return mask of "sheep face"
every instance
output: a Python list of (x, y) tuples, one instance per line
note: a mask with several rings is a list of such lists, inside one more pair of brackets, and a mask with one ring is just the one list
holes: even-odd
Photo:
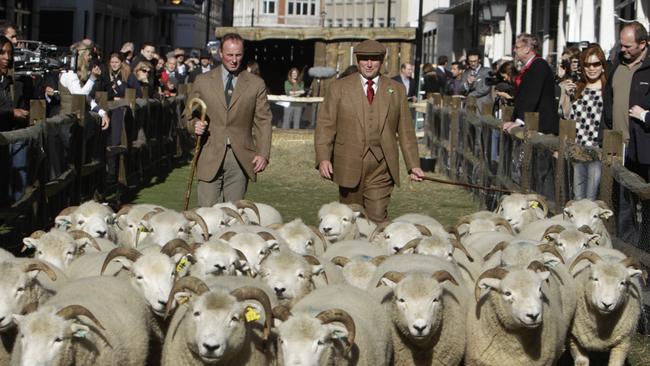
[(292, 365), (315, 366), (329, 364), (325, 361), (335, 358), (335, 355), (343, 353), (344, 342), (342, 342), (347, 336), (347, 329), (334, 323), (324, 324), (316, 318), (307, 314), (300, 313), (291, 317), (286, 321), (282, 322), (277, 328), (279, 348), (280, 353), (279, 358), (284, 365)]
[(145, 300), (156, 314), (160, 316), (164, 315), (168, 297), (176, 278), (176, 264), (173, 259), (164, 254), (154, 252), (150, 252), (142, 256), (132, 263), (129, 259), (119, 258), (115, 259), (132, 272), (132, 285), (142, 293)]
[(87, 341), (94, 342), (90, 335), (90, 330), (88, 326), (72, 320), (65, 320), (55, 314), (54, 310), (50, 307), (46, 307), (31, 314), (24, 316), (18, 315), (14, 315), (14, 320), (18, 325), (22, 336), (16, 340), (20, 342), (21, 352), (20, 365), (31, 365), (44, 366), (61, 364), (62, 359), (69, 350), (75, 340)]
[(393, 254), (396, 253), (410, 241), (416, 239), (422, 238), (424, 236), (414, 224), (403, 222), (393, 222), (387, 226), (379, 237), (379, 242), (385, 246), (387, 251)]
[(347, 205), (336, 202), (332, 202), (321, 207), (318, 213), (319, 219), (319, 231), (331, 242), (335, 242), (348, 236), (356, 227), (356, 219), (360, 216), (360, 212), (355, 212), (349, 207)]
[(142, 222), (142, 224), (146, 229), (147, 232), (145, 236), (148, 242), (162, 246), (166, 243), (177, 238), (189, 241), (193, 224), (180, 213), (170, 210), (160, 212), (154, 215), (146, 222)]
[(574, 257), (579, 252), (596, 245), (601, 236), (598, 234), (589, 234), (573, 229), (566, 229), (559, 233), (551, 233), (547, 234), (548, 238), (545, 238), (553, 244), (563, 256), (567, 260)]
[[(197, 214), (201, 216), (205, 221), (207, 225), (209, 234), (210, 237), (222, 229), (231, 225), (235, 219), (225, 213), (225, 211), (218, 207), (200, 207), (195, 210)], [(199, 225), (194, 225), (192, 228), (192, 236), (196, 242), (203, 242), (203, 233)]]
[[(185, 317), (184, 325), (189, 347), (196, 354), (207, 364), (212, 364), (223, 360), (224, 355), (236, 353), (243, 346), (246, 335), (246, 329), (244, 315), (245, 305), (237, 301), (234, 297), (224, 290), (217, 289), (196, 297), (190, 304)], [(174, 295), (177, 301), (184, 297), (191, 296), (191, 293), (179, 292)]]
[(543, 301), (542, 284), (549, 276), (550, 272), (536, 272), (526, 269), (517, 269), (509, 272), (503, 279), (491, 278), (485, 278), (480, 280), (478, 285), (482, 288), (489, 288), (498, 292), (500, 294), (493, 296), (492, 306), (494, 306), (499, 319), (507, 329), (536, 328), (541, 325), (543, 317)]
[(197, 277), (204, 278), (211, 276), (228, 275), (236, 275), (236, 271), (246, 265), (245, 260), (242, 264), (236, 252), (226, 241), (212, 239), (200, 245), (195, 251), (193, 255), (197, 262), (192, 265), (192, 274)]
[[(142, 229), (141, 220), (147, 213), (156, 210), (163, 210), (163, 208), (159, 206), (148, 204), (139, 204), (131, 206), (127, 213), (117, 215), (114, 219), (114, 228), (116, 232), (117, 242), (124, 246), (126, 246), (135, 248), (137, 245), (136, 238), (138, 235), (138, 229)], [(141, 240), (144, 236), (140, 233), (137, 239)]]
[(414, 273), (408, 275), (398, 283), (393, 282), (384, 278), (382, 281), (393, 288), (393, 316), (396, 320), (396, 324), (404, 334), (408, 334), (415, 339), (421, 339), (426, 337), (437, 330), (442, 316), (442, 304), (443, 287), (441, 284), (431, 279), (431, 275), (423, 273)]
[(503, 197), (498, 208), (497, 207), (496, 213), (501, 215), (507, 219), (513, 229), (518, 232), (527, 224), (533, 221), (542, 219), (545, 217), (543, 209), (539, 207), (544, 204), (538, 200), (536, 196), (514, 193)]
[(314, 244), (317, 239), (309, 227), (304, 224), (301, 219), (297, 219), (285, 224), (277, 230), (278, 232), (286, 242), (291, 250), (299, 254), (315, 255), (315, 248)]
[(572, 201), (563, 209), (564, 217), (576, 225), (576, 227), (581, 227), (585, 225), (594, 230), (602, 226), (604, 221), (610, 218), (613, 214), (612, 210), (605, 207), (602, 201), (593, 201), (586, 199), (582, 199), (584, 200)]
[(305, 296), (313, 289), (312, 276), (321, 272), (324, 268), (320, 265), (311, 265), (302, 257), (287, 250), (282, 252), (274, 253), (264, 260), (260, 267), (260, 275), (263, 281), (274, 290), (279, 300), (294, 302)]
[(5, 262), (0, 264), (0, 332), (4, 332), (13, 326), (12, 314), (20, 314), (28, 299), (28, 292), (33, 283), (38, 271), (36, 270), (25, 272), (17, 264)]
[(112, 225), (114, 214), (113, 210), (108, 206), (92, 201), (87, 201), (81, 205), (70, 214), (57, 216), (54, 222), (60, 227), (73, 230), (82, 230), (94, 237), (106, 238), (110, 240), (114, 240), (115, 234)]
[(642, 271), (634, 268), (624, 268), (623, 264), (605, 261), (601, 261), (591, 265), (591, 270), (585, 290), (587, 299), (591, 307), (601, 314), (605, 315), (610, 314), (620, 308), (627, 300), (629, 296), (629, 287), (632, 286), (631, 279), (640, 277)]
[(253, 275), (257, 274), (260, 268), (260, 263), (274, 250), (279, 246), (277, 240), (264, 240), (259, 234), (247, 233), (240, 233), (233, 236), (228, 242), (230, 246), (241, 251), (245, 256)]
[(86, 244), (80, 244), (68, 233), (57, 229), (54, 229), (37, 239), (30, 237), (24, 238), (23, 242), (26, 247), (35, 249), (35, 258), (49, 263), (63, 270), (75, 259), (79, 256), (83, 254), (83, 249)]

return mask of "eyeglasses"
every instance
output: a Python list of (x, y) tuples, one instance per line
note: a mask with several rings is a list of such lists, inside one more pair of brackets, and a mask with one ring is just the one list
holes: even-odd
[(602, 62), (598, 61), (597, 62), (589, 63), (585, 62), (584, 65), (585, 68), (593, 67), (595, 68), (600, 67), (602, 66)]
[(143, 72), (148, 73), (151, 71), (147, 69), (140, 69), (139, 71)]

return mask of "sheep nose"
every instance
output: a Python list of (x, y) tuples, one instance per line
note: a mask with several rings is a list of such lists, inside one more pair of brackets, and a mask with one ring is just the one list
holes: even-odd
[(396, 253), (400, 251), (398, 250), (402, 249), (396, 246), (392, 248), (394, 249), (392, 250)]
[(208, 343), (203, 343), (202, 346), (209, 352), (213, 352), (219, 349), (220, 347), (220, 345), (218, 344), (214, 345), (206, 344)]
[(274, 289), (277, 295), (279, 296), (281, 295), (285, 292), (286, 288), (282, 287), (274, 287)]
[(156, 301), (162, 306), (166, 306), (167, 305), (167, 301), (160, 300)]
[(95, 232), (99, 235), (97, 236), (101, 238), (105, 237), (105, 236), (107, 232), (106, 231), (102, 231), (98, 230)]
[(536, 314), (526, 314), (526, 318), (527, 316), (530, 320), (535, 321), (536, 321), (539, 316), (539, 313), (534, 313)]
[(323, 233), (329, 233), (332, 229), (331, 227), (324, 227), (321, 229), (325, 232)]
[(601, 303), (605, 309), (610, 309), (613, 305), (613, 303), (608, 303), (601, 301)]
[(0, 323), (2, 323), (4, 321), (5, 317), (3, 316), (4, 317), (0, 317)]
[(214, 264), (214, 267), (217, 269), (221, 271), (225, 271), (226, 269), (226, 267), (219, 264)]
[(417, 326), (419, 325), (413, 325), (413, 328), (419, 332), (417, 333), (423, 333), (425, 329), (426, 331), (427, 325)]

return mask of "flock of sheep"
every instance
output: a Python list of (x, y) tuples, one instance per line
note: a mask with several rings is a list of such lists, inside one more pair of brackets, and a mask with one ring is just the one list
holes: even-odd
[(567, 348), (578, 365), (589, 365), (589, 351), (609, 351), (609, 365), (624, 365), (641, 313), (641, 284), (646, 275), (636, 260), (614, 249), (604, 223), (613, 213), (601, 201), (569, 201), (561, 215), (549, 218), (545, 200), (537, 195), (514, 194), (503, 197), (496, 212), (482, 211), (460, 218), (454, 227), (445, 227), (433, 218), (413, 213), (376, 226), (366, 219), (360, 207), (332, 202), (318, 209), (319, 228), (308, 226), (299, 218), (285, 223), (277, 210), (266, 204), (242, 201), (181, 212), (150, 204), (126, 205), (116, 212), (106, 205), (91, 201), (61, 211), (49, 232), (37, 231), (22, 241), (31, 258), (16, 257), (0, 249), (0, 365), (48, 366), (53, 365), (454, 365), (554, 365)]

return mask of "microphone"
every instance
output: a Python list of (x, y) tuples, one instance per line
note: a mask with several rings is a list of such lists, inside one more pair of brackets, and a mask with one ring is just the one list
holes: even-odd
[(333, 77), (336, 73), (335, 69), (330, 67), (322, 67), (319, 66), (315, 67), (311, 67), (308, 71), (309, 76), (313, 78), (320, 79), (324, 79)]

